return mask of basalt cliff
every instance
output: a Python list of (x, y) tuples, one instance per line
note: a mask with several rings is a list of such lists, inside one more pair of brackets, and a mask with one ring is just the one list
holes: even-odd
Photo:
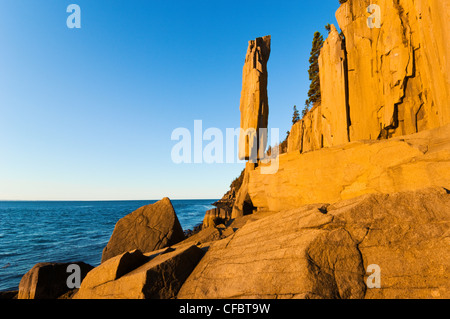
[[(95, 298), (323, 298), (327, 299), (366, 298), (450, 298), (450, 41), (446, 32), (450, 26), (450, 2), (437, 0), (348, 0), (335, 12), (340, 30), (332, 26), (320, 54), (321, 103), (315, 105), (290, 131), (287, 153), (263, 157), (268, 137), (262, 133), (268, 126), (268, 62), (271, 49), (270, 36), (250, 40), (244, 66), (240, 109), (242, 134), (239, 145), (239, 157), (248, 160), (238, 192), (230, 191), (217, 209), (207, 213), (201, 231), (185, 239), (169, 199), (139, 210), (119, 221), (104, 254), (102, 264), (84, 274), (80, 290), (49, 289), (48, 272), (62, 268), (56, 265), (38, 264), (21, 280), (19, 298), (54, 298), (61, 297), (86, 299)], [(370, 26), (371, 13), (367, 9), (370, 4), (377, 4), (380, 11), (380, 25)]]
[[(340, 6), (336, 14), (342, 34), (332, 25), (319, 57), (322, 101), (292, 127), (288, 140), (288, 154), (280, 155), (278, 173), (266, 175), (261, 174), (261, 168), (246, 170), (247, 178), (241, 191), (249, 195), (237, 194), (238, 198), (247, 198), (251, 207), (273, 210), (287, 209), (318, 202), (334, 202), (370, 193), (390, 193), (432, 186), (449, 187), (448, 162), (448, 150), (442, 141), (449, 136), (450, 112), (450, 45), (445, 31), (449, 26), (449, 3), (445, 1), (399, 0), (377, 1), (380, 8), (381, 24), (379, 28), (369, 28), (367, 7), (374, 1), (348, 1)], [(234, 215), (240, 215), (243, 205), (238, 200)]]

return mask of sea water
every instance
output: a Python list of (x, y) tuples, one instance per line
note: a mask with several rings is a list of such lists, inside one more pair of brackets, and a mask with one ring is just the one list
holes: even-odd
[[(102, 251), (109, 240), (117, 221), (138, 208), (156, 201), (4, 201), (0, 201), (0, 291), (17, 290), (21, 277), (38, 262), (71, 262), (82, 261), (96, 267), (100, 264)], [(190, 229), (202, 222), (205, 212), (210, 209), (215, 208), (211, 204), (217, 200), (173, 200), (172, 203), (179, 219), (180, 223), (184, 230)]]

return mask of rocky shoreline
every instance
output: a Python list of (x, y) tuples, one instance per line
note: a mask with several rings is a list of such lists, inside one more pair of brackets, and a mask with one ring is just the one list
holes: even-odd
[[(287, 143), (287, 153), (269, 159), (265, 154), (268, 136), (256, 133), (257, 139), (244, 134), (239, 139), (239, 158), (247, 161), (245, 169), (223, 198), (214, 204), (216, 208), (206, 212), (202, 225), (191, 232), (183, 231), (169, 198), (140, 208), (118, 221), (98, 267), (76, 263), (81, 269), (80, 288), (70, 289), (67, 284), (67, 264), (39, 263), (23, 276), (18, 292), (1, 293), (0, 298), (42, 299), (307, 299), (450, 299), (450, 99), (449, 45), (442, 33), (448, 29), (448, 5), (438, 1), (408, 0), (385, 1), (380, 5), (385, 17), (382, 28), (367, 28), (367, 1), (342, 1), (336, 15), (342, 34), (332, 25), (319, 57), (322, 100), (293, 125)], [(241, 128), (259, 133), (268, 129), (267, 66), (271, 49), (271, 36), (249, 41), (244, 67), (241, 100)]]
[[(67, 289), (67, 264), (40, 263), (33, 267), (21, 280), (18, 296), (13, 293), (2, 293), (1, 298), (38, 299), (204, 299), (218, 299), (241, 298), (247, 299), (312, 298), (330, 299), (365, 298), (450, 298), (448, 275), (450, 263), (448, 231), (450, 224), (450, 191), (436, 187), (421, 190), (389, 194), (371, 194), (331, 204), (314, 204), (279, 212), (261, 212), (231, 220), (227, 223), (203, 228), (200, 232), (188, 238), (151, 252), (136, 249), (119, 254), (104, 261), (96, 268), (84, 264), (83, 278), (80, 289)], [(369, 289), (366, 284), (370, 275), (366, 271), (373, 263), (381, 267), (381, 289)], [(168, 199), (163, 199), (164, 204), (170, 206)], [(161, 213), (161, 221), (168, 214)], [(118, 240), (112, 236), (111, 241)]]

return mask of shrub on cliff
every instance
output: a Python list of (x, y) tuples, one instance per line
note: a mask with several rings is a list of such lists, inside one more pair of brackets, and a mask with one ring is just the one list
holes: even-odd
[(300, 119), (300, 114), (298, 110), (296, 105), (294, 105), (294, 111), (293, 115), (292, 122), (293, 125), (297, 123)]

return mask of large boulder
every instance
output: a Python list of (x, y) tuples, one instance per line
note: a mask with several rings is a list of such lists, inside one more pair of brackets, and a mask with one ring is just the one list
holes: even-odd
[(136, 251), (127, 252), (109, 259), (97, 267), (90, 271), (84, 279), (80, 287), (79, 296), (83, 296), (85, 290), (95, 287), (110, 281), (113, 281), (132, 271), (149, 261), (149, 257), (144, 255), (140, 250), (134, 250)]
[(181, 241), (185, 238), (182, 228), (169, 198), (165, 198), (156, 203), (142, 207), (121, 219), (117, 223), (110, 239), (102, 254), (102, 263), (111, 258), (129, 251), (138, 250), (144, 252), (149, 252), (164, 248), (175, 244)]
[[(448, 191), (442, 188), (430, 188), (422, 190), (390, 194), (367, 195), (360, 198), (340, 202), (328, 207), (329, 213), (333, 218), (332, 226), (345, 229), (357, 244), (363, 260), (365, 270), (368, 270), (370, 265), (378, 265), (380, 270), (381, 289), (367, 289), (365, 299), (411, 299), (450, 298), (450, 239), (448, 235), (450, 230), (450, 195)], [(367, 275), (371, 274), (372, 270), (366, 274), (365, 282), (369, 281)]]
[[(450, 269), (449, 239), (450, 219), (450, 195), (442, 187), (392, 194), (371, 194), (330, 205), (326, 204), (307, 205), (297, 209), (269, 214), (260, 219), (250, 220), (232, 236), (214, 243), (182, 287), (178, 295), (179, 299), (226, 298), (436, 298), (450, 298), (450, 282), (448, 276)], [(369, 286), (372, 265), (377, 265), (381, 272), (381, 289)]]
[(69, 265), (78, 265), (80, 268), (80, 280), (81, 282), (86, 275), (94, 267), (83, 262), (75, 262), (71, 263), (38, 263), (27, 272), (22, 278), (19, 285), (18, 299), (55, 299), (63, 295), (71, 290), (67, 284), (68, 277), (71, 275), (71, 271), (68, 272)]
[[(96, 268), (92, 272), (83, 282), (78, 292), (73, 299), (174, 299), (178, 293), (181, 286), (190, 274), (204, 254), (203, 250), (194, 245), (186, 245), (175, 249), (169, 248), (165, 250), (147, 254), (147, 261), (136, 268), (129, 267), (118, 276), (117, 272), (118, 266), (124, 262), (124, 255), (113, 258)], [(131, 258), (140, 262), (134, 264), (134, 266), (142, 262), (141, 257), (134, 252), (135, 256)], [(129, 255), (126, 259), (130, 259)]]

